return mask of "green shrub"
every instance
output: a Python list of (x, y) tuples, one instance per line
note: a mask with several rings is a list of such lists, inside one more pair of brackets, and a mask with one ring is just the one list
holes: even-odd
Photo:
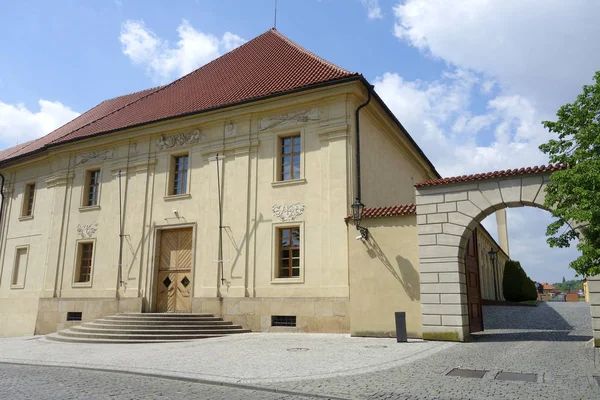
[(518, 302), (537, 299), (537, 291), (534, 282), (528, 277), (518, 261), (513, 260), (509, 260), (505, 263), (503, 282), (503, 290), (504, 298), (508, 301)]

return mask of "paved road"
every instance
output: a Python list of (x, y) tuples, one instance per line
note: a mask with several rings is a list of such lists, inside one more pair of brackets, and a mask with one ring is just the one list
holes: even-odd
[(211, 385), (179, 380), (166, 379), (129, 374), (96, 371), (71, 368), (39, 366), (0, 364), (0, 400), (28, 400), (35, 399), (43, 400), (58, 399), (63, 400), (72, 399), (99, 400), (112, 399), (116, 400), (143, 399), (159, 399), (238, 400), (254, 399), (277, 400), (300, 400), (315, 399), (315, 396), (302, 396), (236, 387)]
[[(363, 373), (322, 378), (325, 367), (355, 351), (363, 351), (358, 359), (380, 356), (408, 346), (421, 346), (422, 343), (383, 346), (363, 346), (359, 339), (346, 339), (356, 342), (357, 346), (336, 347), (338, 353), (303, 352), (306, 362), (320, 363), (325, 365), (311, 370), (316, 376), (278, 382), (263, 380), (253, 382), (255, 389), (240, 385), (218, 386), (178, 379), (167, 379), (130, 374), (94, 371), (60, 367), (46, 367), (0, 364), (0, 399), (176, 399), (187, 398), (210, 399), (298, 399), (320, 396), (355, 399), (506, 399), (600, 399), (600, 390), (594, 376), (600, 376), (600, 361), (593, 358), (599, 353), (588, 344), (591, 335), (590, 306), (585, 303), (547, 303), (535, 308), (490, 306), (484, 309), (485, 332), (477, 336), (473, 342), (445, 347), (428, 356), (386, 368), (378, 361), (378, 370), (356, 368)], [(501, 371), (531, 373), (538, 375), (535, 382), (502, 381), (494, 378)], [(481, 379), (473, 378), (450, 377), (445, 374), (456, 368), (471, 369), (487, 371)], [(230, 345), (230, 356), (241, 362), (250, 355), (244, 353), (245, 348), (233, 345), (237, 340), (222, 339)], [(26, 357), (39, 347), (36, 341), (20, 341), (22, 357)], [(335, 343), (332, 337), (312, 338), (316, 346)], [(267, 362), (279, 353), (261, 352), (262, 361)], [(144, 364), (144, 370), (152, 372), (153, 360)], [(262, 337), (262, 343), (268, 345), (275, 336)], [(197, 351), (191, 351), (188, 356), (197, 360)], [(299, 363), (288, 356), (288, 365)], [(307, 340), (306, 346), (311, 346), (309, 336), (301, 336)], [(186, 376), (181, 369), (178, 376)], [(223, 381), (231, 378), (224, 374)], [(363, 353), (367, 347), (371, 353)], [(215, 374), (227, 372), (216, 370)]]
[[(600, 376), (600, 372), (595, 366), (594, 356), (598, 352), (586, 344), (591, 338), (591, 326), (589, 305), (585, 303), (545, 303), (535, 308), (489, 306), (484, 309), (485, 332), (479, 335), (473, 342), (454, 346), (428, 357), (403, 366), (373, 373), (338, 378), (296, 382), (270, 386), (303, 392), (324, 393), (353, 398), (376, 399), (586, 399), (600, 399), (600, 389), (593, 376)], [(493, 378), (500, 371), (531, 373), (538, 374), (538, 381), (533, 383), (527, 382), (501, 381)], [(489, 370), (482, 379), (453, 377), (445, 375), (454, 368)]]

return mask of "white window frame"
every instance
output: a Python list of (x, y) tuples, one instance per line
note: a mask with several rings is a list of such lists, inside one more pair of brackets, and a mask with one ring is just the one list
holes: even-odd
[[(183, 150), (179, 151), (175, 151), (168, 154), (167, 165), (167, 175), (164, 199), (167, 200), (171, 200), (182, 199), (191, 197), (191, 187), (192, 165), (192, 152), (189, 150)], [(173, 188), (175, 176), (175, 171), (176, 157), (187, 156), (188, 158), (188, 164), (186, 188), (186, 192), (182, 194), (173, 194)]]
[[(305, 128), (291, 128), (279, 131), (278, 131), (273, 134), (273, 147), (274, 151), (273, 174), (272, 186), (274, 187), (301, 184), (306, 183), (305, 174)], [(300, 136), (300, 178), (296, 179), (284, 180), (281, 179), (281, 159), (282, 155), (281, 150), (281, 140), (287, 137), (291, 137), (292, 136)]]
[[(93, 284), (93, 279), (95, 268), (95, 253), (97, 249), (96, 240), (95, 238), (88, 238), (84, 239), (80, 239), (76, 241), (75, 251), (72, 275), (72, 288), (91, 288)], [(77, 278), (79, 274), (80, 270), (80, 251), (81, 245), (88, 243), (93, 243), (92, 260), (90, 272), (90, 280), (87, 282), (77, 282)]]
[[(272, 248), (271, 283), (274, 284), (293, 284), (304, 283), (305, 279), (304, 251), (305, 247), (305, 236), (304, 221), (288, 221), (290, 222), (272, 223)], [(282, 278), (278, 277), (279, 269), (279, 229), (284, 228), (296, 228), (296, 227), (300, 229), (300, 277), (294, 277)]]
[[(21, 208), (21, 212), (18, 220), (28, 220), (34, 218), (35, 210), (35, 206), (38, 188), (38, 185), (36, 181), (30, 181), (25, 183), (22, 202)], [(30, 215), (25, 215), (25, 212), (28, 205), (29, 193), (28, 189), (30, 185), (35, 185), (34, 190), (32, 206), (32, 210)]]
[[(100, 209), (101, 198), (102, 188), (102, 178), (103, 172), (101, 167), (92, 167), (85, 170), (83, 174), (83, 180), (81, 198), (79, 211), (84, 211), (97, 209)], [(98, 199), (96, 205), (87, 205), (88, 191), (89, 181), (88, 183), (90, 173), (94, 171), (99, 171)]]

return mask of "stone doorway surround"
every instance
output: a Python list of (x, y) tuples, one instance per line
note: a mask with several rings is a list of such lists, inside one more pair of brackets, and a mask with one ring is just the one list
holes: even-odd
[[(558, 164), (544, 166), (525, 168), (425, 181), (415, 185), (416, 190), (417, 220), (419, 240), (420, 281), (423, 333), (423, 339), (461, 341), (469, 340), (469, 324), (466, 281), (464, 260), (467, 241), (479, 222), (496, 211), (509, 207), (531, 206), (545, 209), (544, 204), (546, 188), (552, 172), (567, 168), (563, 165)], [(595, 345), (600, 347), (600, 276), (589, 278)]]

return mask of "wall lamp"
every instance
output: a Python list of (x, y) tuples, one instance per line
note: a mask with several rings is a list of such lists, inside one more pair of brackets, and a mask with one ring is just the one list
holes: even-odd
[(495, 300), (499, 300), (498, 284), (497, 281), (498, 280), (497, 275), (497, 253), (499, 252), (492, 247), (488, 253), (490, 260), (492, 264), (492, 268), (494, 280)]
[(352, 211), (352, 218), (354, 222), (356, 229), (360, 231), (361, 236), (364, 240), (368, 239), (368, 229), (359, 225), (362, 219), (365, 206), (357, 196), (355, 202), (351, 205)]

